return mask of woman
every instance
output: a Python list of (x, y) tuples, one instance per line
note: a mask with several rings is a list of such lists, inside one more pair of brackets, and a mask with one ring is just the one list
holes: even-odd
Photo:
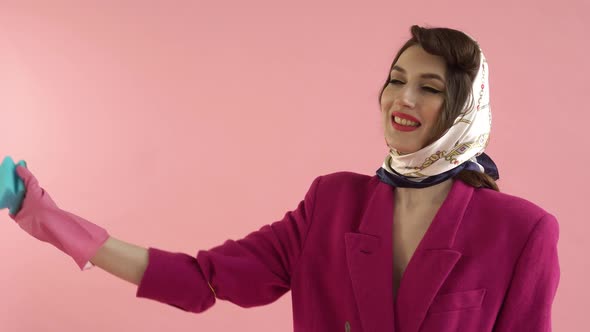
[(385, 138), (390, 151), (374, 177), (345, 171), (318, 176), (295, 210), (287, 212), (283, 219), (267, 225), (239, 240), (230, 240), (212, 249), (199, 251), (196, 256), (153, 248), (146, 249), (110, 237), (105, 229), (57, 207), (27, 168), (19, 166), (16, 170), (25, 183), (26, 195), (20, 211), (11, 217), (32, 236), (52, 244), (73, 258), (81, 270), (97, 266), (114, 275), (138, 285), (136, 296), (156, 300), (189, 312), (200, 313), (211, 307), (217, 299), (227, 300), (245, 308), (272, 303), (291, 290), (295, 331), (549, 331), (551, 327), (551, 307), (560, 277), (557, 249), (558, 224), (554, 216), (527, 200), (499, 192), (494, 180), (498, 179), (496, 165), (483, 152), (487, 145), (491, 126), (487, 62), (477, 43), (460, 31), (443, 28), (427, 29), (412, 25), (412, 37), (396, 55), (379, 98)]

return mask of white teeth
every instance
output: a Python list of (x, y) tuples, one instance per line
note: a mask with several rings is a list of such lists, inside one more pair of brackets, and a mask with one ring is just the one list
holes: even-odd
[(400, 118), (396, 116), (394, 116), (394, 121), (399, 124), (406, 126), (417, 126), (420, 124), (416, 122), (415, 122), (405, 119)]

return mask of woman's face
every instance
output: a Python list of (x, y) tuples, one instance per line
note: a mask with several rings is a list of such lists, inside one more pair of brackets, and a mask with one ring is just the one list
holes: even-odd
[[(414, 152), (426, 146), (435, 134), (433, 130), (441, 112), (444, 99), (446, 63), (442, 57), (429, 54), (420, 45), (415, 45), (406, 49), (399, 57), (390, 74), (390, 82), (382, 93), (381, 108), (384, 124), (385, 138), (388, 146), (404, 154)], [(414, 121), (409, 123), (405, 120), (401, 120), (402, 124), (394, 123), (394, 119), (400, 121), (398, 118), (405, 117)]]

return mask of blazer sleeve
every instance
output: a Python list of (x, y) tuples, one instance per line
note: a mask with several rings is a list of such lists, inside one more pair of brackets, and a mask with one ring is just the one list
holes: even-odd
[(559, 234), (559, 228), (557, 220), (550, 214), (546, 214), (536, 224), (528, 239), (515, 268), (514, 274), (509, 287), (494, 328), (494, 332), (522, 331), (551, 332), (551, 308), (560, 278), (560, 270), (558, 256), (557, 245)]
[(209, 250), (199, 250), (196, 257), (181, 253), (174, 253), (155, 248), (148, 248), (149, 263), (138, 287), (136, 297), (150, 299), (176, 307), (185, 311), (197, 313), (204, 311), (214, 305), (216, 299), (227, 300), (242, 307), (259, 306), (273, 302), (290, 290), (290, 279), (304, 246), (306, 237), (312, 221), (317, 189), (321, 180), (321, 175), (313, 181), (304, 198), (294, 210), (287, 212), (281, 220), (268, 224), (238, 240), (229, 240)]

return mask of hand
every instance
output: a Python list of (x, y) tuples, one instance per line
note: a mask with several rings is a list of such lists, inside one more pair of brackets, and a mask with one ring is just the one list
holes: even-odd
[[(32, 210), (45, 209), (58, 209), (57, 205), (45, 190), (40, 186), (38, 181), (34, 175), (26, 168), (21, 166), (16, 166), (16, 174), (22, 179), (25, 184), (26, 191), (25, 192), (25, 196), (21, 208), (16, 215), (9, 213), (9, 216), (18, 223), (22, 227), (27, 227), (30, 229), (26, 222), (21, 224), (20, 221), (23, 221), (22, 214), (23, 210), (27, 210), (26, 214)], [(26, 228), (25, 230), (30, 233)]]
[(19, 166), (15, 169), (19, 177), (24, 181), (26, 190), (21, 210), (16, 215), (8, 214), (21, 228), (34, 237), (44, 242), (50, 243), (73, 258), (82, 270), (93, 267), (89, 261), (109, 237), (106, 230), (84, 219), (59, 208), (47, 192), (40, 186), (38, 181), (32, 173), (25, 167)]

